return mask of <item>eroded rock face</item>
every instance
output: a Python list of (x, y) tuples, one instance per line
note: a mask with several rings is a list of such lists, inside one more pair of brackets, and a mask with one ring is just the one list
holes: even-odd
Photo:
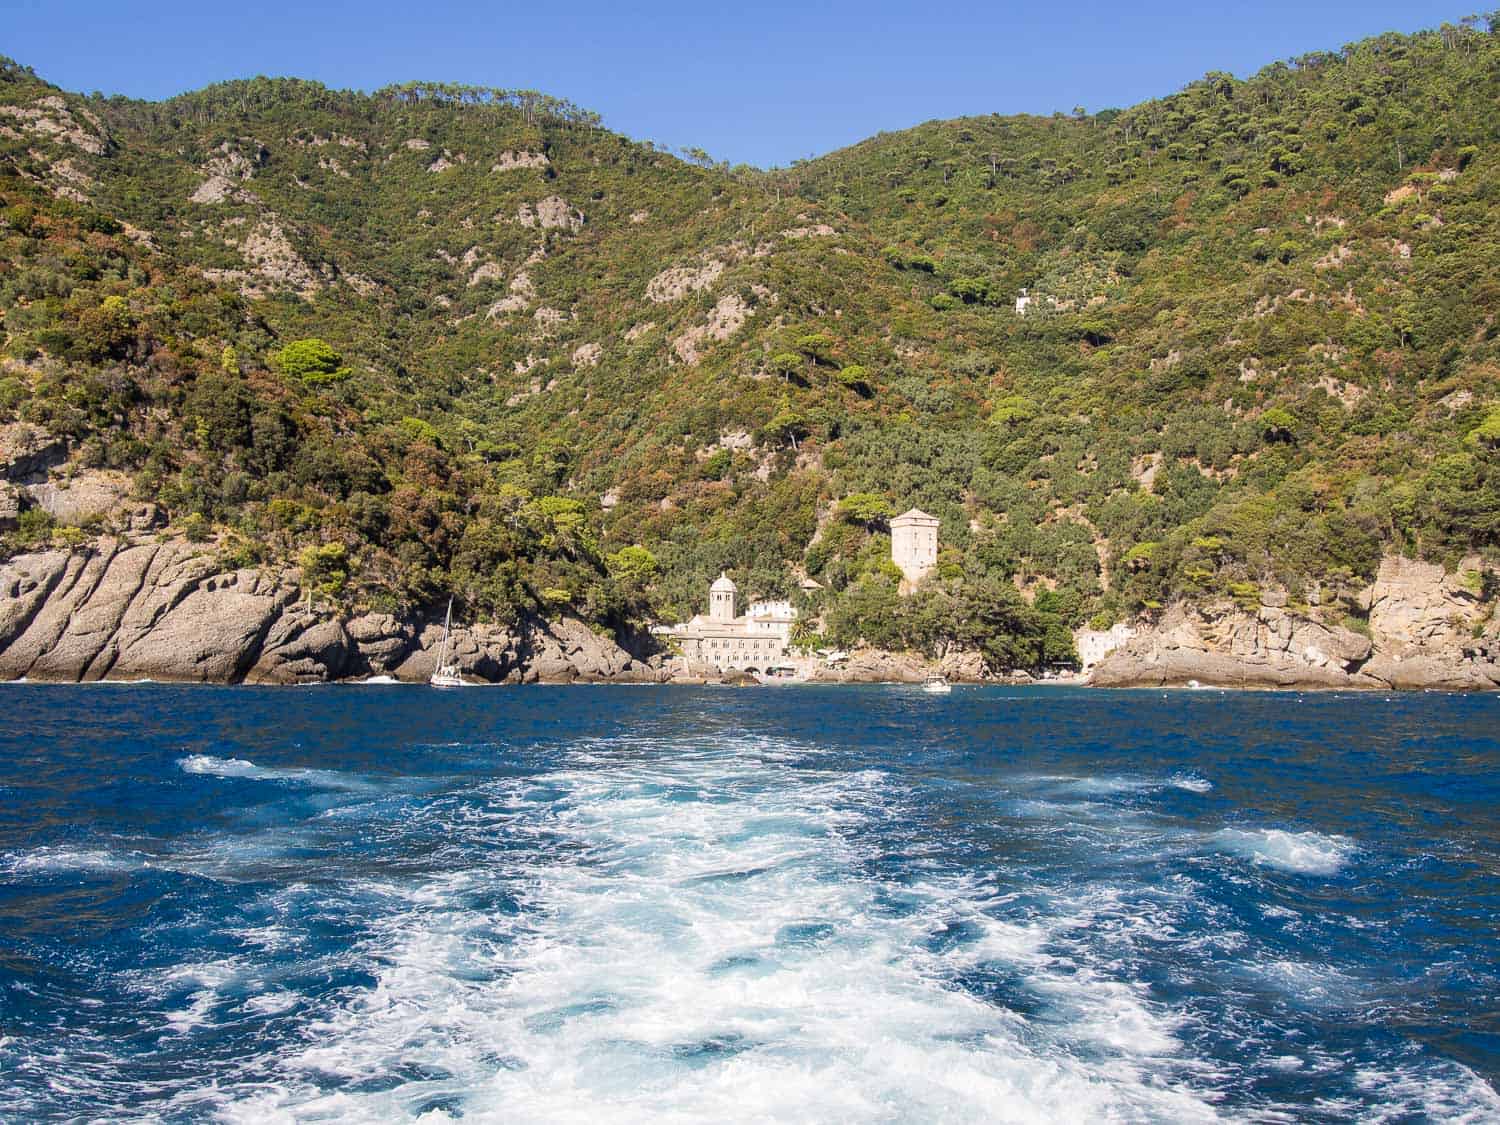
[(981, 652), (969, 650), (947, 653), (938, 663), (938, 673), (950, 681), (979, 682), (991, 678)]
[(1361, 678), (1360, 669), (1371, 653), (1370, 640), (1340, 626), (1331, 627), (1290, 614), (1278, 607), (1263, 607), (1253, 614), (1222, 604), (1200, 609), (1174, 606), (1154, 628), (1142, 629), (1103, 657), (1091, 673), (1090, 682), (1103, 686), (1186, 684), (1190, 681), (1226, 686), (1383, 686), (1376, 681)]
[(293, 289), (305, 298), (310, 298), (326, 285), (326, 279), (298, 253), (283, 229), (277, 216), (268, 211), (236, 246), (250, 268), (242, 270), (222, 269), (204, 269), (203, 275), (213, 281), (237, 284), (244, 296), (256, 298), (276, 289)]
[(54, 519), (63, 525), (79, 526), (91, 520), (111, 515), (121, 506), (129, 490), (129, 480), (121, 473), (86, 471), (77, 474), (68, 482), (46, 482), (30, 485), (26, 490), (33, 504), (47, 512)]
[[(442, 635), (441, 620), (406, 621), (390, 614), (367, 614), (345, 621), (306, 603), (292, 576), (252, 570), (224, 571), (190, 544), (136, 542), (104, 538), (88, 550), (39, 552), (15, 557), (0, 566), (0, 679), (86, 680), (146, 678), (177, 681), (303, 683), (379, 674), (423, 682), (434, 671)], [(455, 626), (450, 641), (450, 657), (470, 678), (487, 682), (653, 680), (662, 675), (580, 621), (569, 619), (553, 624), (534, 622), (510, 629), (492, 625)]]
[(266, 150), (259, 142), (243, 138), (241, 143), (249, 148), (255, 159), (248, 158), (230, 141), (223, 142), (204, 166), (202, 170), (206, 177), (190, 197), (190, 202), (211, 205), (233, 198), (249, 201), (254, 198), (239, 190), (239, 185), (252, 179), (256, 166), (266, 158)]
[(912, 653), (893, 653), (876, 649), (855, 650), (844, 663), (836, 667), (824, 667), (816, 669), (809, 678), (816, 682), (893, 682), (920, 683), (929, 673), (927, 664)]
[(344, 677), (354, 671), (355, 644), (341, 621), (322, 616), (311, 610), (299, 608), (286, 611), (276, 619), (265, 636), (258, 659), (245, 678), (250, 682), (283, 683), (320, 682)]
[(1372, 636), (1383, 651), (1397, 657), (1410, 650), (1452, 645), (1468, 638), (1481, 609), (1476, 591), (1464, 587), (1462, 576), (1465, 571), (1478, 572), (1479, 559), (1464, 559), (1455, 575), (1447, 575), (1441, 566), (1398, 557), (1384, 558), (1376, 578), (1366, 595)]
[(41, 428), (23, 422), (0, 426), (0, 479), (15, 483), (30, 484), (45, 481), (48, 471), (62, 464), (67, 458), (67, 443)]
[(836, 666), (816, 665), (807, 676), (811, 682), (836, 683), (919, 683), (932, 676), (940, 675), (951, 681), (976, 683), (994, 680), (980, 652), (972, 650), (956, 650), (930, 662), (914, 652), (893, 652), (872, 648), (855, 649), (845, 661)]
[[(1370, 636), (1313, 620), (1279, 605), (1265, 605), (1251, 613), (1225, 602), (1202, 607), (1173, 606), (1156, 625), (1140, 627), (1135, 635), (1101, 658), (1088, 680), (1099, 686), (1163, 686), (1189, 683), (1237, 687), (1302, 687), (1482, 690), (1500, 686), (1500, 642), (1473, 638), (1484, 612), (1476, 593), (1465, 584), (1463, 566), (1456, 575), (1446, 575), (1440, 566), (1392, 557), (1382, 563), (1376, 582), (1360, 596), (1369, 609)], [(1490, 620), (1486, 636), (1496, 631)]]
[(15, 488), (8, 484), (0, 483), (0, 533), (12, 530), (17, 526), (21, 508), (20, 501), (20, 494)]
[(517, 211), (516, 220), (522, 227), (578, 231), (585, 222), (584, 214), (561, 197), (553, 195), (539, 201), (533, 206), (524, 202)]
[(726, 340), (743, 326), (751, 314), (751, 309), (739, 294), (730, 294), (721, 298), (709, 312), (705, 323), (689, 328), (673, 341), (674, 352), (683, 363), (690, 365), (697, 363), (703, 351), (712, 343)]
[(501, 152), (490, 170), (495, 173), (521, 169), (530, 169), (541, 170), (550, 167), (550, 160), (544, 153), (520, 150)]
[(655, 276), (647, 283), (645, 294), (648, 299), (659, 304), (680, 300), (691, 292), (701, 291), (711, 287), (727, 267), (721, 260), (710, 260), (697, 267), (688, 266), (674, 267), (663, 271)]
[(105, 152), (107, 145), (102, 124), (96, 116), (88, 110), (80, 107), (76, 118), (61, 95), (47, 95), (34, 101), (28, 106), (0, 106), (0, 121), (9, 121), (18, 128), (35, 136), (71, 145), (91, 155), (100, 155)]

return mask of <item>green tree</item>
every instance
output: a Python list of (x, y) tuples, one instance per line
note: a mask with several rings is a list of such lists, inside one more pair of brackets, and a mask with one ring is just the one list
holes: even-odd
[(1295, 441), (1297, 425), (1295, 417), (1283, 407), (1271, 407), (1260, 415), (1258, 423), (1262, 438), (1269, 443), (1290, 443)]
[(894, 514), (894, 508), (884, 497), (874, 493), (850, 493), (839, 502), (838, 510), (841, 517), (846, 521), (860, 526), (871, 527), (884, 521)]
[(1468, 444), (1479, 447), (1488, 451), (1500, 448), (1500, 405), (1491, 408), (1479, 425), (1468, 433), (1466, 440)]
[(303, 573), (303, 583), (308, 590), (310, 601), (314, 593), (329, 597), (337, 596), (343, 589), (349, 577), (349, 563), (347, 547), (341, 542), (336, 541), (305, 548), (297, 558)]
[(342, 357), (324, 340), (315, 337), (292, 341), (273, 355), (273, 364), (285, 377), (299, 381), (308, 386), (319, 386), (342, 382), (352, 376), (352, 370), (343, 364)]
[(782, 377), (785, 382), (790, 382), (794, 380), (801, 381), (801, 374), (806, 366), (806, 360), (800, 353), (783, 351), (775, 354), (768, 360), (768, 367), (774, 373)]
[(766, 425), (766, 434), (774, 440), (789, 443), (794, 450), (799, 449), (799, 441), (810, 433), (806, 417), (795, 410), (787, 399), (783, 398), (776, 413)]
[(865, 366), (857, 364), (850, 364), (839, 370), (836, 375), (836, 379), (839, 384), (853, 391), (863, 397), (868, 397), (872, 392), (868, 370)]
[(645, 587), (657, 573), (659, 566), (657, 558), (651, 551), (640, 545), (630, 545), (609, 556), (609, 570), (617, 579), (638, 587)]

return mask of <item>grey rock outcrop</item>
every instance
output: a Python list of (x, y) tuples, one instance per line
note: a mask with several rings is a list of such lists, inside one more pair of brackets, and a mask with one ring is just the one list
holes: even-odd
[(113, 514), (120, 507), (129, 491), (129, 481), (119, 473), (84, 471), (65, 482), (44, 481), (27, 486), (25, 490), (33, 504), (47, 512), (58, 523), (75, 526)]
[(873, 683), (888, 682), (919, 683), (931, 673), (928, 664), (914, 653), (894, 652), (870, 648), (854, 650), (840, 665), (815, 668), (809, 678), (815, 682), (840, 682)]
[(133, 543), (105, 538), (88, 551), (52, 551), (16, 557), (0, 567), (0, 677), (75, 680), (138, 678), (224, 682), (244, 679), (273, 622), (295, 597), (294, 589), (255, 571), (221, 573), (211, 560), (184, 544)]
[[(215, 682), (305, 683), (378, 675), (423, 682), (435, 668), (442, 620), (371, 613), (344, 620), (305, 603), (296, 571), (226, 570), (193, 544), (127, 533), (76, 551), (47, 549), (0, 562), (0, 679), (97, 680), (107, 678)], [(1433, 565), (1391, 558), (1360, 599), (1369, 609), (1369, 636), (1278, 604), (1247, 611), (1231, 602), (1173, 607), (1154, 623), (1143, 623), (1098, 661), (1088, 682), (1106, 686), (1158, 686), (1189, 683), (1253, 687), (1490, 689), (1500, 685), (1500, 620), (1492, 603), (1483, 601), (1478, 559), (1451, 576)], [(471, 680), (490, 682), (652, 682), (689, 678), (679, 659), (638, 657), (578, 619), (523, 621), (513, 626), (455, 625), (450, 640), (450, 657)], [(838, 667), (817, 666), (810, 677), (819, 682), (917, 682), (936, 671), (954, 680), (990, 680), (979, 653), (957, 651), (934, 663), (912, 654), (860, 648)], [(160, 514), (142, 510), (141, 524), (157, 523)]]
[[(58, 680), (138, 679), (213, 682), (304, 683), (380, 674), (422, 682), (434, 671), (442, 632), (439, 620), (407, 621), (390, 614), (368, 614), (344, 621), (304, 603), (295, 575), (253, 570), (225, 571), (191, 544), (104, 538), (87, 550), (37, 552), (0, 563), (0, 677)], [(472, 680), (493, 682), (654, 681), (663, 672), (640, 661), (578, 620), (531, 622), (510, 630), (487, 624), (453, 629), (450, 657)]]
[(989, 679), (989, 673), (982, 654), (975, 650), (962, 650), (948, 653), (937, 662), (937, 672), (950, 681), (971, 682), (980, 682)]
[(1474, 582), (1463, 579), (1466, 568), (1477, 573), (1478, 559), (1451, 577), (1438, 566), (1395, 557), (1384, 559), (1375, 582), (1358, 596), (1361, 605), (1369, 608), (1369, 636), (1286, 609), (1285, 598), (1265, 598), (1277, 603), (1248, 612), (1229, 602), (1201, 606), (1175, 605), (1156, 623), (1139, 627), (1134, 635), (1101, 658), (1088, 680), (1098, 686), (1169, 686), (1196, 682), (1217, 686), (1480, 690), (1500, 686), (1500, 645), (1475, 639), (1476, 627), (1487, 635), (1495, 631), (1496, 621), (1487, 619)]
[(308, 609), (297, 607), (282, 613), (266, 633), (258, 658), (246, 677), (251, 682), (280, 683), (305, 683), (341, 678), (355, 671), (356, 646), (341, 621), (319, 615)]
[(1368, 609), (1371, 634), (1380, 650), (1394, 657), (1459, 646), (1472, 636), (1473, 626), (1483, 615), (1477, 590), (1466, 586), (1462, 577), (1466, 572), (1477, 576), (1482, 564), (1477, 558), (1463, 559), (1454, 575), (1447, 574), (1441, 566), (1399, 557), (1384, 558), (1373, 584), (1360, 596)]
[(346, 623), (346, 631), (357, 649), (361, 660), (376, 674), (389, 674), (401, 664), (416, 643), (416, 632), (410, 625), (387, 613), (372, 613), (353, 618)]
[(1212, 685), (1269, 687), (1320, 686), (1324, 687), (1385, 686), (1361, 674), (1361, 668), (1371, 654), (1371, 640), (1346, 628), (1322, 624), (1271, 606), (1252, 613), (1224, 604), (1200, 608), (1175, 605), (1154, 628), (1144, 628), (1106, 655), (1093, 670), (1089, 681), (1099, 686), (1160, 686), (1185, 684), (1191, 681)]
[(22, 422), (0, 426), (0, 478), (14, 483), (30, 484), (44, 481), (49, 470), (62, 464), (67, 458), (66, 442), (43, 429)]
[(17, 526), (21, 509), (20, 494), (13, 486), (0, 481), (0, 532), (12, 530)]

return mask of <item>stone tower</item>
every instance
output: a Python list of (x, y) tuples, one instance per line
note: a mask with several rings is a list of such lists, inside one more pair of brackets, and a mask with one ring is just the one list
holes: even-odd
[(720, 577), (710, 586), (709, 607), (709, 619), (716, 622), (729, 622), (735, 619), (735, 605), (737, 588), (734, 582), (728, 578), (726, 573), (721, 573)]
[(939, 520), (914, 508), (890, 520), (892, 560), (904, 576), (903, 588), (915, 587), (936, 565)]

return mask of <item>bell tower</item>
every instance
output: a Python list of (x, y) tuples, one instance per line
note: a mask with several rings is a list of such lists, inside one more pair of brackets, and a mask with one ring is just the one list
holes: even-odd
[(736, 618), (735, 607), (737, 588), (734, 582), (728, 578), (726, 573), (721, 572), (720, 577), (710, 586), (709, 607), (709, 619), (716, 622), (727, 622), (732, 621)]

